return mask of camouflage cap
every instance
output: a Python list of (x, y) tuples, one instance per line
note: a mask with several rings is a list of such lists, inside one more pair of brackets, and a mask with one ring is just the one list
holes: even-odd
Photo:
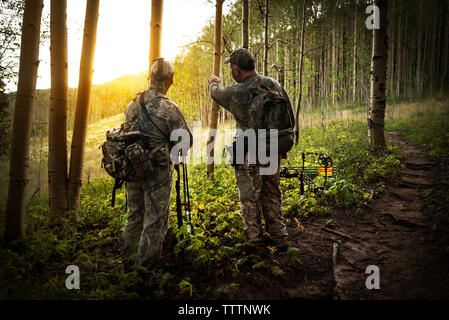
[(239, 67), (242, 69), (246, 70), (250, 70), (254, 69), (254, 64), (255, 60), (253, 55), (245, 48), (238, 48), (231, 53), (229, 57), (227, 57), (224, 61), (225, 64), (230, 63)]
[(174, 73), (174, 69), (173, 65), (169, 62), (163, 60), (165, 59), (161, 57), (157, 57), (151, 68), (151, 80), (157, 83), (163, 82), (171, 77)]

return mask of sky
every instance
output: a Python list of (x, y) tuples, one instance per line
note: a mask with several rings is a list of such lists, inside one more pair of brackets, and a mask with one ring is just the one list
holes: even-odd
[[(97, 31), (97, 39), (94, 66), (93, 84), (100, 84), (114, 79), (123, 75), (136, 73), (148, 70), (148, 63), (151, 9), (151, 0), (100, 0), (100, 9)], [(164, 0), (161, 55), (171, 62), (180, 51), (180, 47), (194, 41), (201, 30), (215, 14), (214, 1), (200, 0)], [(78, 87), (79, 64), (82, 46), (82, 40), (86, 0), (67, 0), (68, 52), (68, 59), (69, 87)], [(40, 61), (37, 85), (37, 89), (45, 89), (50, 87), (50, 41), (48, 40), (40, 47)], [(50, 0), (44, 0), (43, 16), (49, 20)], [(228, 12), (228, 6), (224, 5), (224, 13)]]

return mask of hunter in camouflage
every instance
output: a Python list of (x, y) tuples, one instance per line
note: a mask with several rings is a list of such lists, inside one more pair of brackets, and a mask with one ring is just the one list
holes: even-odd
[[(148, 144), (150, 149), (152, 173), (149, 177), (139, 180), (126, 182), (126, 191), (128, 195), (129, 209), (123, 239), (123, 256), (130, 257), (135, 251), (135, 247), (138, 242), (138, 247), (135, 264), (149, 268), (153, 268), (159, 260), (162, 249), (162, 245), (167, 231), (170, 199), (172, 185), (173, 165), (170, 161), (170, 146), (178, 141), (170, 142), (170, 134), (177, 129), (185, 129), (190, 137), (189, 148), (192, 144), (193, 139), (184, 117), (179, 108), (175, 103), (165, 96), (173, 82), (174, 68), (170, 63), (158, 58), (151, 69), (150, 87), (129, 103), (125, 111), (125, 123), (139, 122), (140, 130), (149, 135)], [(147, 112), (142, 112), (139, 102), (144, 104)]]
[[(246, 155), (244, 163), (235, 165), (235, 174), (238, 187), (242, 213), (245, 225), (246, 240), (262, 250), (265, 244), (274, 241), (275, 245), (283, 249), (287, 247), (287, 232), (281, 208), (281, 193), (279, 187), (279, 175), (281, 158), (286, 155), (278, 155), (277, 173), (270, 175), (261, 175), (259, 169), (261, 164), (249, 164)], [(249, 89), (265, 87), (277, 92), (288, 99), (286, 92), (276, 80), (256, 74), (254, 63), (255, 59), (247, 49), (241, 48), (232, 52), (229, 58), (225, 59), (223, 63), (230, 63), (231, 73), (237, 84), (224, 87), (220, 85), (221, 80), (213, 74), (209, 80), (209, 91), (212, 98), (220, 105), (234, 115), (237, 123), (237, 129), (244, 131), (250, 128), (249, 109), (250, 97)], [(266, 233), (263, 232), (261, 216), (264, 216)]]

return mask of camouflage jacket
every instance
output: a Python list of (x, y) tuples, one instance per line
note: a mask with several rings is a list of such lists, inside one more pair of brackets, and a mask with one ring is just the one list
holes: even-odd
[[(143, 92), (144, 96), (145, 106), (148, 112), (147, 112), (154, 124), (149, 120), (141, 110), (138, 100), (139, 95), (130, 102), (126, 108), (124, 115), (125, 117), (125, 123), (137, 121), (140, 128), (145, 133), (149, 135), (148, 145), (151, 147), (156, 147), (156, 146), (166, 142), (172, 131), (178, 129), (185, 129), (188, 133), (190, 137), (190, 147), (193, 142), (193, 138), (182, 113), (176, 103), (175, 103), (165, 96), (151, 89), (148, 89)], [(159, 99), (152, 100), (158, 96), (159, 96)], [(157, 128), (153, 125), (156, 124)], [(164, 133), (160, 132), (161, 129)]]
[(248, 129), (249, 117), (249, 109), (250, 95), (247, 88), (255, 88), (266, 87), (271, 90), (278, 92), (288, 99), (288, 95), (279, 83), (274, 79), (257, 74), (249, 77), (242, 82), (237, 84), (228, 86), (223, 88), (218, 81), (212, 81), (209, 85), (209, 91), (213, 99), (220, 105), (227, 110), (232, 113), (236, 120), (237, 124), (236, 128), (244, 131)]

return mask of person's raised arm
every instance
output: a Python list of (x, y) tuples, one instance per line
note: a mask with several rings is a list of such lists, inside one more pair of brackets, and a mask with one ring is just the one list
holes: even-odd
[(208, 89), (211, 96), (214, 101), (215, 101), (221, 106), (227, 110), (232, 112), (232, 110), (230, 110), (231, 102), (231, 96), (229, 92), (228, 87), (224, 88), (220, 85), (221, 79), (214, 75), (211, 75), (211, 76), (208, 81), (209, 85)]

